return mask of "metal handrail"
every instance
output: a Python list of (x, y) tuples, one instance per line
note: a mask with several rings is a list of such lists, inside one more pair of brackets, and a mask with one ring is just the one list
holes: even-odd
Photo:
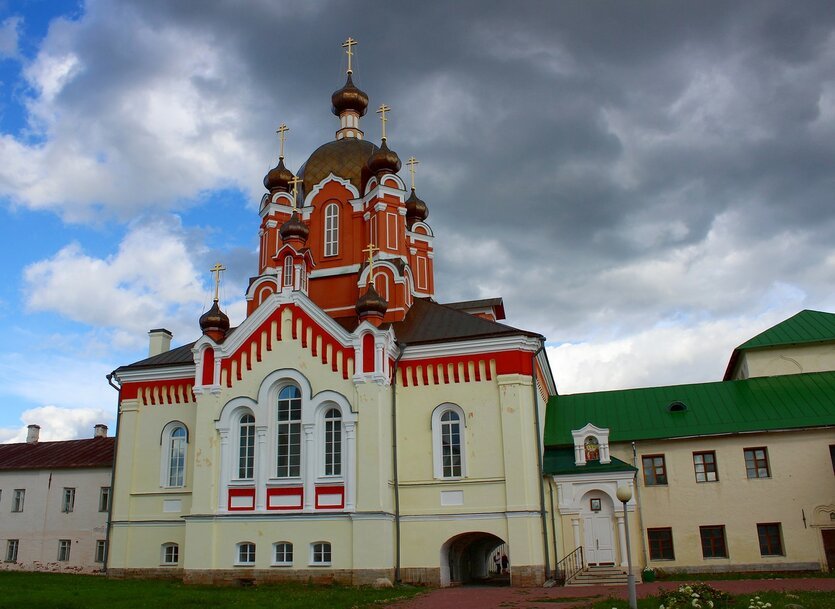
[(555, 572), (557, 576), (558, 583), (564, 586), (575, 576), (585, 568), (583, 551), (583, 547), (579, 546), (573, 551), (558, 562), (555, 568)]

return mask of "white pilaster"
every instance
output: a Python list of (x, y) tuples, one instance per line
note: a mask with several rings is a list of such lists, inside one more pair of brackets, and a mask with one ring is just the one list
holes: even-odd
[(621, 559), (620, 564), (623, 567), (627, 566), (626, 545), (626, 540), (624, 518), (626, 514), (622, 513), (616, 516), (617, 520)]
[(267, 447), (267, 436), (268, 428), (265, 424), (264, 426), (256, 426), (256, 445), (255, 450), (256, 456), (253, 475), (256, 489), (255, 510), (266, 510), (266, 481), (269, 476), (270, 467), (267, 463), (268, 448)]
[(356, 507), (356, 486), (354, 482), (356, 463), (356, 453), (355, 446), (356, 442), (355, 427), (355, 422), (347, 422), (344, 424), (345, 436), (345, 453), (347, 457), (343, 473), (345, 500), (345, 505), (344, 509), (347, 511), (355, 511)]
[(304, 511), (314, 511), (315, 507), (315, 486), (314, 482), (317, 475), (317, 461), (314, 446), (314, 438), (315, 424), (311, 423), (303, 425), (304, 433), (304, 447), (302, 457), (302, 468), (304, 479)]

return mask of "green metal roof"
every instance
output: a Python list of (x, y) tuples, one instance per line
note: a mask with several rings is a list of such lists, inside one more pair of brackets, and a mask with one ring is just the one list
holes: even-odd
[[(548, 402), (545, 430), (545, 446), (573, 445), (571, 430), (579, 429), (590, 423), (610, 430), (610, 442), (668, 438), (835, 425), (835, 371), (747, 379), (743, 380), (554, 396)], [(677, 401), (686, 405), (684, 412), (670, 412), (667, 406)]]
[(755, 336), (738, 347), (739, 350), (818, 342), (835, 340), (835, 314), (810, 310), (804, 310)]
[(598, 461), (591, 461), (582, 466), (575, 465), (574, 453), (573, 447), (557, 448), (552, 447), (545, 450), (543, 465), (544, 473), (550, 475), (559, 475), (587, 473), (597, 473), (623, 471), (637, 471), (636, 468), (612, 456), (609, 464), (602, 464)]

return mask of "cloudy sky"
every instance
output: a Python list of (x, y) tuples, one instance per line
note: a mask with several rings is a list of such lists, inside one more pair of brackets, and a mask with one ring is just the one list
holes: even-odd
[[(733, 346), (804, 308), (835, 311), (835, 16), (831, 2), (459, 2), (289, 1), (141, 0), (0, 0), (0, 239), (4, 280), (0, 286), (3, 343), (0, 352), (0, 441), (21, 440), (25, 424), (40, 423), (43, 439), (86, 437), (96, 422), (114, 423), (116, 393), (104, 380), (109, 370), (147, 356), (147, 329), (169, 327), (178, 345), (197, 338), (197, 320), (212, 298), (209, 267), (219, 259), (228, 266), (221, 305), (240, 323), (246, 279), (255, 272), (262, 175), (277, 159), (276, 125), (289, 124), (286, 158), (293, 171), (339, 127), (330, 110), (330, 93), (344, 82), (343, 39), (357, 38), (355, 80), (372, 102), (392, 106), (388, 143), (403, 158), (418, 157), (417, 187), (437, 236), (436, 279), (440, 302), (503, 295), (510, 323), (547, 335), (552, 368), (561, 393), (720, 379)], [(362, 122), (368, 138), (379, 142), (379, 123), (369, 116)]]

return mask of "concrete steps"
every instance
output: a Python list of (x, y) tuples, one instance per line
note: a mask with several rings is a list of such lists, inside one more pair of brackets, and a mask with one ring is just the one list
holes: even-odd
[(566, 585), (571, 586), (614, 586), (627, 585), (627, 574), (625, 570), (618, 567), (610, 566), (594, 566), (585, 568), (571, 579)]

